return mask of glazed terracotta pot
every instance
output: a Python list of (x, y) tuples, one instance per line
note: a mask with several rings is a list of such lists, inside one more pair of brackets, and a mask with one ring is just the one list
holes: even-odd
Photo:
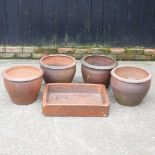
[(46, 83), (67, 83), (72, 82), (73, 79), (76, 71), (76, 61), (73, 57), (64, 55), (48, 55), (50, 56), (43, 57), (40, 61), (40, 66), (43, 71), (44, 72), (43, 77)]
[(132, 106), (140, 104), (140, 103), (144, 98), (148, 92), (150, 88), (151, 82), (151, 74), (147, 71), (141, 68), (135, 67), (129, 67), (125, 66), (127, 67), (119, 67), (112, 70), (111, 75), (111, 83), (113, 94), (115, 98), (118, 102), (119, 103), (123, 105)]
[(110, 75), (111, 70), (117, 66), (117, 61), (114, 59), (110, 57), (102, 55), (90, 55), (83, 58), (82, 59), (82, 65), (81, 67), (82, 75), (84, 82), (88, 83), (103, 84), (105, 84), (107, 88), (108, 87), (110, 83), (110, 81), (111, 73)]
[(20, 105), (29, 104), (33, 103), (37, 98), (40, 88), (41, 88), (42, 80), (43, 73), (41, 69), (28, 65), (24, 65), (20, 66), (16, 66), (9, 68), (4, 71), (3, 72), (3, 78), (4, 84), (9, 95), (13, 103), (20, 104)]

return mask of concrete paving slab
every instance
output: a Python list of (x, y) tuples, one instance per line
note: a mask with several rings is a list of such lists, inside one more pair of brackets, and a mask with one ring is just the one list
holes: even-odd
[[(95, 118), (89, 117), (44, 117), (41, 112), (41, 96), (44, 86), (43, 84), (37, 101), (31, 105), (21, 106), (13, 104), (10, 100), (3, 85), (2, 77), (0, 75), (0, 154), (3, 155), (64, 155), (155, 155), (155, 68), (155, 62), (144, 62), (138, 61), (139, 62), (126, 61), (124, 62), (119, 62), (119, 65), (135, 65), (149, 70), (153, 74), (152, 85), (148, 94), (141, 104), (135, 107), (128, 107), (120, 105), (115, 101), (112, 95), (111, 88), (108, 89), (111, 104), (109, 117), (104, 118), (104, 117)], [(6, 68), (12, 65), (21, 64), (32, 64), (38, 66), (38, 60), (0, 60), (0, 74)], [(78, 60), (77, 72), (73, 82), (83, 82), (80, 71), (80, 63)]]

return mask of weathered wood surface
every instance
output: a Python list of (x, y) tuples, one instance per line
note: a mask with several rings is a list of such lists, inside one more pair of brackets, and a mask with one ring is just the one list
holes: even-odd
[(150, 46), (155, 46), (155, 0), (0, 0), (0, 44), (5, 45), (5, 44), (14, 45), (51, 45), (60, 44), (64, 45), (71, 44), (101, 44), (110, 45), (125, 46), (129, 45)]

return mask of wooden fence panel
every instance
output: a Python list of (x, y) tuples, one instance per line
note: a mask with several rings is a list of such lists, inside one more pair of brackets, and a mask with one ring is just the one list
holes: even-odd
[(32, 39), (32, 44), (43, 44), (43, 10), (42, 6), (43, 4), (43, 0), (30, 0), (31, 4), (30, 2), (31, 14), (31, 23)]
[(155, 0), (0, 0), (0, 44), (19, 45), (55, 45), (84, 44), (91, 45), (98, 44), (105, 45), (126, 46), (130, 45), (143, 46), (155, 46)]
[[(126, 32), (125, 37), (126, 43), (131, 45), (135, 45), (139, 43), (139, 16), (141, 5), (141, 0), (128, 0), (127, 18), (126, 21), (127, 21), (126, 26)], [(135, 37), (136, 36), (138, 37)]]
[(86, 43), (90, 43), (90, 23), (91, 5), (91, 0), (68, 0), (67, 6), (68, 6), (67, 16), (68, 32), (69, 41), (71, 42), (82, 43), (80, 44)]
[(67, 35), (67, 0), (63, 0), (63, 3), (62, 0), (55, 0), (55, 40), (56, 44), (60, 44), (59, 43), (65, 44), (67, 41), (66, 37)]
[(114, 37), (114, 41), (116, 44), (120, 44), (121, 45), (124, 40), (126, 28), (127, 11), (128, 1), (124, 0), (123, 0), (117, 0), (116, 5), (115, 20), (115, 26)]
[(152, 40), (151, 36), (152, 32), (153, 24), (152, 26), (153, 18), (153, 10), (155, 3), (154, 5), (154, 1), (150, 0), (142, 0), (141, 2), (140, 13), (139, 18), (139, 22), (140, 38), (140, 42), (145, 45), (146, 44), (150, 45)]
[(116, 4), (117, 0), (110, 1), (108, 0), (104, 0), (104, 18), (103, 31), (104, 43), (107, 44), (112, 44), (110, 43), (114, 42), (115, 25), (116, 9)]
[(25, 45), (26, 44), (31, 44), (31, 15), (30, 4), (30, 0), (24, 1), (26, 0), (18, 0), (19, 12), (19, 35), (20, 43)]
[(99, 43), (97, 44), (103, 43), (104, 39), (103, 41), (104, 36), (102, 35), (103, 33), (104, 16), (104, 1), (102, 0), (92, 0), (91, 11), (91, 17), (90, 21), (91, 19), (90, 27), (91, 25), (90, 29), (91, 43), (94, 43), (92, 44)]
[(43, 0), (43, 24), (42, 22), (43, 26), (43, 40), (44, 44), (55, 44), (55, 0)]
[(8, 39), (7, 38), (7, 23), (6, 8), (6, 1), (4, 0), (0, 0), (0, 44), (7, 44)]
[(18, 1), (16, 0), (6, 0), (6, 5), (7, 19), (8, 31), (7, 29), (8, 33), (7, 37), (8, 41), (8, 44), (16, 44), (20, 43), (19, 36), (19, 19), (18, 10), (19, 12), (18, 8), (19, 10), (18, 5)]

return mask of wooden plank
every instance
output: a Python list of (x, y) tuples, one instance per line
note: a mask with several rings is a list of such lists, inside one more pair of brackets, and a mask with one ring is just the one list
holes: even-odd
[(90, 33), (91, 37), (90, 35), (91, 39), (91, 43), (97, 43), (102, 44), (103, 42), (103, 37), (105, 37), (101, 34), (103, 34), (103, 24), (104, 20), (103, 13), (104, 5), (104, 1), (102, 0), (92, 0), (91, 9), (92, 7), (91, 14), (91, 20), (90, 18), (91, 22), (90, 29), (91, 35)]
[(144, 45), (151, 45), (152, 40), (151, 35), (152, 37), (152, 31), (153, 27), (152, 25), (153, 19), (153, 15), (154, 1), (152, 0), (142, 0), (141, 3), (140, 11), (139, 24), (139, 35), (141, 40), (141, 44)]
[(114, 39), (115, 44), (119, 45), (123, 44), (124, 40), (126, 25), (127, 11), (128, 1), (126, 0), (117, 0), (116, 6), (116, 10), (115, 25), (115, 37), (114, 35), (115, 41)]
[(0, 44), (7, 44), (7, 22), (6, 11), (5, 4), (5, 0), (0, 0), (0, 5), (1, 3), (0, 8)]
[(18, 0), (19, 12), (19, 27), (20, 31), (19, 33), (20, 43), (26, 45), (30, 44), (32, 43), (31, 32), (31, 15), (30, 4), (30, 0)]
[(6, 0), (6, 5), (7, 17), (8, 33), (8, 43), (11, 44), (19, 44), (19, 26), (18, 21), (19, 23), (18, 19), (19, 15), (18, 14), (18, 1), (16, 0)]
[(31, 4), (30, 3), (31, 13), (31, 22), (32, 38), (32, 44), (37, 45), (42, 45), (43, 43), (43, 25), (42, 23), (43, 19), (42, 6), (43, 6), (42, 4), (43, 0), (30, 0)]
[(155, 46), (155, 1), (153, 1), (153, 5), (152, 3), (153, 9), (152, 22), (152, 26), (151, 24), (152, 29), (152, 33), (151, 37), (152, 41), (151, 39), (151, 46), (152, 44), (154, 48)]
[(103, 32), (104, 42), (105, 44), (109, 44), (113, 42), (114, 40), (115, 25), (115, 21), (116, 7), (116, 1), (118, 0), (104, 0), (104, 17)]
[(83, 44), (91, 43), (90, 42), (90, 23), (91, 5), (91, 0), (69, 0), (67, 4), (68, 4), (68, 11), (67, 9), (68, 16), (67, 20), (68, 26), (68, 33), (69, 41), (72, 42)]
[(141, 0), (128, 0), (128, 8), (126, 28), (126, 33), (125, 35), (126, 43), (132, 45), (130, 44), (134, 45), (138, 45), (139, 43), (139, 37), (138, 39), (139, 35), (138, 36), (139, 32), (139, 13), (141, 2)]
[(43, 0), (43, 34), (44, 44), (54, 44), (55, 42), (55, 0)]
[(56, 44), (66, 44), (68, 40), (67, 39), (67, 0), (55, 0), (55, 40)]

